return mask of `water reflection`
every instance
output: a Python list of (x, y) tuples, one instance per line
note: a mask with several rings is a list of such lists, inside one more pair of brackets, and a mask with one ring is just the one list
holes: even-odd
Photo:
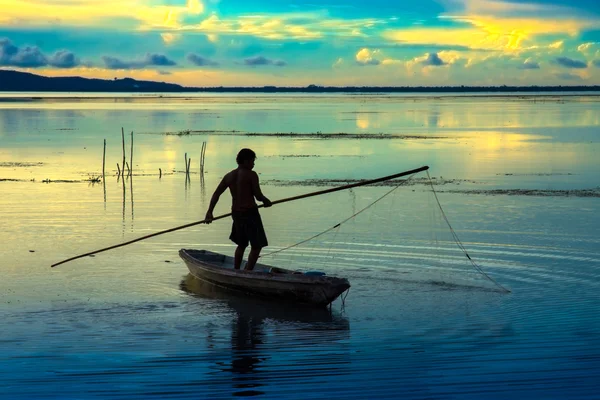
[[(226, 305), (233, 313), (231, 324), (231, 359), (229, 363), (219, 363), (218, 368), (222, 373), (232, 374), (232, 396), (253, 396), (265, 394), (265, 387), (280, 377), (281, 360), (276, 360), (278, 354), (284, 348), (288, 358), (286, 362), (292, 366), (294, 357), (301, 357), (304, 364), (317, 366), (333, 362), (330, 358), (324, 358), (317, 352), (307, 352), (307, 346), (316, 348), (320, 346), (336, 347), (336, 342), (343, 350), (340, 358), (336, 358), (337, 368), (343, 365), (349, 365), (349, 350), (342, 341), (349, 338), (349, 321), (337, 312), (322, 308), (313, 308), (270, 302), (264, 299), (252, 298), (223, 289), (199, 280), (188, 274), (180, 284), (180, 288), (188, 294), (204, 299), (217, 301)], [(311, 374), (318, 375), (318, 368)]]

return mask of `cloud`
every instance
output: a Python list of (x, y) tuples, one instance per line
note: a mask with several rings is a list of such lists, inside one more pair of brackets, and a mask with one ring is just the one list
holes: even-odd
[(148, 64), (148, 65), (159, 66), (174, 66), (178, 64), (176, 62), (169, 59), (164, 55), (158, 54), (149, 54), (151, 53), (147, 54), (145, 58)]
[(587, 66), (586, 62), (581, 61), (568, 58), (569, 57), (557, 57), (555, 60), (558, 64), (566, 68), (578, 69), (582, 69), (587, 68)]
[(263, 56), (254, 56), (256, 57), (251, 57), (244, 59), (244, 65), (251, 66), (263, 66), (272, 65), (281, 67), (286, 65), (286, 62), (282, 60), (275, 60), (267, 58)]
[(433, 43), (432, 41), (428, 43), (383, 43), (385, 42), (377, 43), (377, 42), (366, 44), (364, 44), (360, 47), (368, 47), (382, 49), (414, 50), (436, 50), (437, 52), (444, 51), (461, 51), (465, 52), (470, 51), (474, 51), (489, 52), (489, 49), (472, 48), (468, 46), (456, 45), (445, 45)]
[(195, 14), (201, 14), (204, 10), (204, 5), (198, 0), (187, 0), (187, 8), (190, 13)]
[(164, 55), (158, 54), (147, 53), (143, 59), (139, 60), (125, 61), (115, 57), (107, 56), (103, 56), (102, 59), (104, 61), (106, 68), (111, 69), (142, 69), (151, 66), (158, 66), (165, 67), (178, 65), (175, 61), (171, 60)]
[[(581, 53), (587, 56), (593, 56), (593, 53), (595, 49), (600, 48), (600, 42), (588, 42), (580, 44), (577, 48), (577, 50)], [(596, 54), (600, 54), (600, 50), (599, 49)]]
[(199, 0), (187, 0), (187, 4), (173, 5), (163, 5), (143, 0), (0, 0), (0, 25), (17, 26), (62, 26), (77, 27), (128, 28), (132, 30), (154, 28), (180, 28), (182, 20), (199, 15), (204, 11), (204, 4)]
[(363, 48), (356, 53), (355, 59), (357, 64), (365, 66), (370, 65), (378, 65), (381, 63), (380, 60), (376, 59), (375, 56), (380, 51), (378, 50), (372, 51), (367, 48)]
[(26, 46), (21, 48), (16, 46), (8, 39), (0, 39), (0, 66), (8, 66), (24, 68), (35, 68), (49, 66), (60, 68), (72, 68), (77, 66), (81, 63), (72, 52), (65, 50), (56, 51), (52, 56), (48, 57), (36, 46)]
[(10, 66), (27, 68), (29, 67), (33, 68), (47, 65), (47, 59), (37, 46), (30, 47), (28, 46), (21, 48), (17, 47), (9, 39), (0, 39), (0, 66)]
[(219, 63), (199, 55), (194, 53), (191, 53), (187, 55), (187, 59), (192, 63), (197, 66), (217, 66), (220, 64)]
[(48, 60), (48, 65), (59, 68), (72, 68), (77, 66), (81, 63), (72, 52), (66, 50), (62, 50), (55, 53)]
[(530, 59), (528, 59), (518, 66), (519, 69), (528, 70), (536, 69), (540, 69), (540, 67), (539, 63), (534, 61)]
[(564, 45), (564, 41), (562, 40), (555, 42), (548, 45), (548, 48), (557, 50), (561, 50), (562, 49)]
[(163, 41), (166, 45), (170, 45), (181, 39), (182, 35), (181, 34), (167, 33), (161, 33), (161, 37)]
[(367, 37), (372, 34), (378, 34), (378, 27), (389, 24), (389, 19), (363, 18), (350, 19), (334, 18), (325, 11), (315, 11), (313, 12), (257, 13), (222, 18), (214, 13), (199, 23), (182, 25), (177, 28), (179, 32), (189, 31), (202, 33), (208, 35), (237, 35), (252, 36), (272, 40), (294, 40), (313, 41), (325, 38), (352, 38)]
[(422, 56), (416, 57), (411, 60), (404, 62), (397, 60), (384, 60), (384, 64), (388, 65), (393, 64), (403, 63), (411, 71), (413, 67), (420, 66), (424, 70), (428, 70), (432, 68), (453, 65), (451, 64), (456, 64), (460, 60), (465, 60), (456, 53), (450, 51), (448, 52), (444, 52), (444, 57), (448, 57), (446, 60), (442, 59), (438, 54), (434, 52), (426, 54)]
[(564, 80), (577, 81), (581, 81), (583, 80), (580, 76), (572, 74), (566, 73), (559, 73), (554, 75), (559, 79)]
[[(446, 7), (447, 11), (437, 17), (447, 22), (447, 26), (439, 27), (416, 26), (385, 30), (382, 36), (394, 42), (417, 45), (431, 44), (436, 45), (466, 47), (470, 49), (484, 49), (502, 52), (514, 52), (535, 44), (539, 41), (552, 36), (567, 35), (574, 38), (583, 31), (597, 29), (600, 23), (600, 18), (592, 14), (583, 15), (573, 8), (539, 4), (538, 0), (525, 2), (510, 0), (443, 0), (442, 2)], [(559, 40), (548, 46), (554, 51), (562, 51), (563, 41), (559, 36)]]
[(422, 61), (420, 62), (424, 65), (429, 66), (442, 66), (447, 64), (439, 57), (437, 53), (427, 53), (426, 58)]

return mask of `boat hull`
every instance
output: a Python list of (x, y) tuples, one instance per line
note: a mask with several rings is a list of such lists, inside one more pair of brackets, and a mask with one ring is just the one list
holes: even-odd
[(302, 274), (296, 274), (292, 271), (261, 264), (256, 264), (254, 271), (238, 270), (233, 269), (233, 258), (224, 255), (204, 250), (195, 250), (181, 249), (179, 253), (181, 257), (185, 262), (191, 274), (196, 278), (221, 287), (255, 296), (315, 306), (327, 306), (344, 292), (350, 288), (349, 280), (342, 278), (323, 276), (310, 276)]

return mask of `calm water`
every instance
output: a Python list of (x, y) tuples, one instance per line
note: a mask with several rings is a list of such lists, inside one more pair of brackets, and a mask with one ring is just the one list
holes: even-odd
[[(0, 308), (0, 398), (228, 398), (244, 396), (262, 398), (498, 398), (598, 398), (600, 369), (600, 158), (600, 96), (507, 96), (479, 97), (206, 95), (190, 97), (115, 96), (60, 96), (3, 94), (0, 98)], [(453, 244), (423, 173), (350, 222), (307, 245), (264, 259), (268, 263), (347, 277), (353, 285), (344, 303), (337, 299), (330, 312), (309, 310), (230, 295), (192, 279), (176, 252), (181, 248), (202, 248), (230, 254), (235, 249), (228, 240), (229, 220), (191, 228), (51, 268), (50, 264), (72, 256), (203, 218), (210, 197), (221, 176), (235, 166), (234, 156), (241, 147), (252, 147), (259, 157), (256, 163), (265, 194), (274, 200), (319, 189), (330, 180), (373, 178), (427, 165), (447, 217), (470, 254), (488, 275), (512, 291), (504, 294), (474, 270)], [(261, 211), (271, 245), (267, 251), (280, 249), (328, 229), (376, 200), (393, 187), (361, 188), (285, 204)], [(125, 131), (129, 163), (130, 131), (134, 131), (133, 176), (123, 182), (114, 175), (122, 159), (121, 126)], [(103, 139), (107, 140), (105, 185), (86, 181), (102, 174)], [(202, 142), (208, 142), (204, 178), (198, 172)], [(187, 182), (183, 172), (185, 152), (191, 159), (192, 176)], [(230, 202), (224, 195), (215, 214), (227, 213)]]

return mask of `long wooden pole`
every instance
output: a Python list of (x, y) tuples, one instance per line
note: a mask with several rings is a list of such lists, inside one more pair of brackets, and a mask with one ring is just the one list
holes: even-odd
[[(391, 175), (371, 180), (366, 180), (351, 184), (295, 196), (274, 201), (271, 203), (274, 205), (301, 199), (330, 193), (353, 188), (377, 183), (428, 170), (429, 166), (424, 166), (419, 168)], [(51, 265), (51, 267), (55, 267), (64, 263), (88, 256), (109, 250), (121, 247), (160, 235), (176, 231), (204, 223), (207, 223), (207, 219), (190, 223), (173, 228), (161, 231), (118, 244), (98, 250), (90, 252), (67, 259)], [(211, 222), (231, 216), (231, 212), (215, 217)], [(259, 209), (264, 205), (258, 205)]]

